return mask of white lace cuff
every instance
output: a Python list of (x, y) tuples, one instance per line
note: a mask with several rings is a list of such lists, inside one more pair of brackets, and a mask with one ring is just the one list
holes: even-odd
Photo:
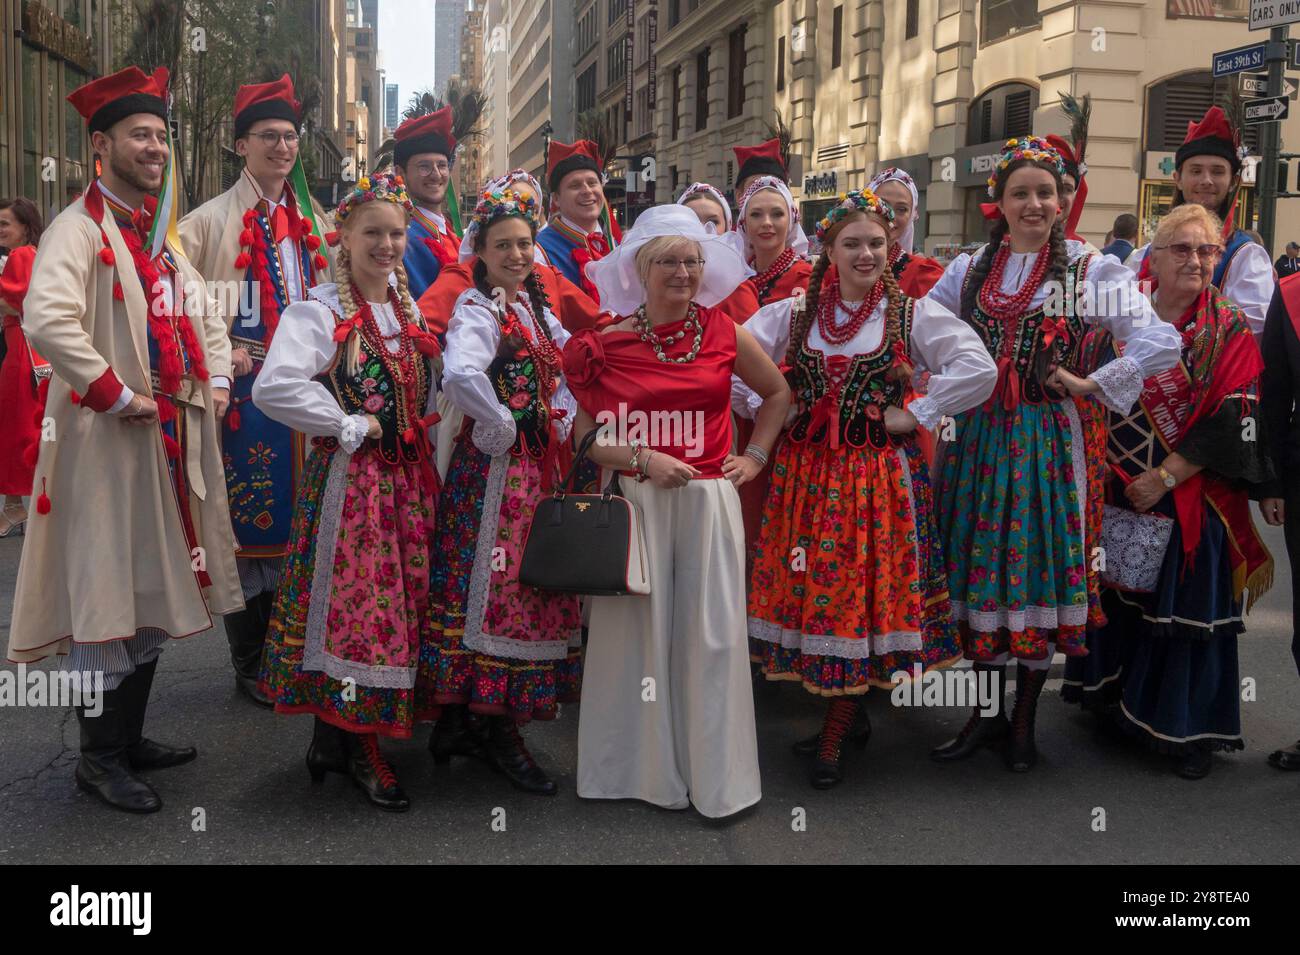
[(499, 423), (475, 422), (472, 431), (472, 439), (475, 447), (492, 458), (507, 452), (514, 443), (516, 435), (516, 428), (512, 418), (508, 423)]
[(369, 420), (363, 415), (348, 415), (342, 421), (341, 432), (338, 439), (343, 449), (349, 454), (354, 453), (361, 445), (365, 439), (369, 430)]
[(907, 408), (916, 419), (920, 426), (929, 430), (935, 429), (942, 419), (942, 412), (936, 400), (928, 395), (924, 395), (914, 399)]
[(1134, 359), (1128, 356), (1121, 356), (1097, 369), (1090, 376), (1101, 388), (1099, 399), (1110, 408), (1124, 414), (1129, 412), (1143, 390), (1143, 373), (1141, 365)]

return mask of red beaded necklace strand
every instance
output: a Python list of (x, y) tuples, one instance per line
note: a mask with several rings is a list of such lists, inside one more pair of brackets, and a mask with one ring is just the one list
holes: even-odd
[[(871, 287), (861, 304), (850, 312), (849, 320), (842, 325), (837, 323), (837, 312), (842, 303), (840, 287), (838, 282), (833, 283), (825, 300), (819, 304), (817, 319), (819, 330), (823, 339), (830, 345), (843, 345), (852, 340), (871, 316), (883, 298), (886, 284), (878, 279)], [(844, 310), (849, 311), (846, 305)]]

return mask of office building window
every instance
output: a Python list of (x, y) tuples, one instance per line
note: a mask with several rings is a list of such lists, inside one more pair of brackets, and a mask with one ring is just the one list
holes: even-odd
[(1040, 25), (1037, 0), (981, 0), (981, 16), (980, 43), (988, 43)]
[(671, 77), (671, 102), (670, 106), (671, 128), (671, 139), (675, 140), (680, 136), (681, 126), (680, 103), (682, 67), (678, 65), (673, 69)]
[(907, 0), (906, 5), (906, 15), (905, 38), (909, 39), (917, 37), (919, 30), (919, 0)]
[(831, 69), (840, 67), (842, 60), (843, 34), (843, 6), (839, 5), (834, 8), (832, 24), (832, 56)]
[(785, 37), (781, 35), (778, 39), (777, 65), (776, 88), (777, 92), (785, 90)]
[(745, 92), (746, 41), (747, 25), (742, 24), (738, 29), (732, 31), (729, 35), (728, 88), (728, 119), (740, 116), (744, 110)]
[(709, 107), (709, 64), (710, 50), (706, 48), (696, 56), (696, 92), (695, 115), (695, 131), (701, 131), (707, 127)]

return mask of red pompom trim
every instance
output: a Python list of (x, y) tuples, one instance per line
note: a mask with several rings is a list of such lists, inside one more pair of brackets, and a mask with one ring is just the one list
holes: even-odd
[(305, 238), (305, 242), (308, 248), (313, 251), (319, 249), (322, 243), (320, 237), (310, 233), (308, 233)]
[(115, 264), (115, 256), (111, 248), (105, 247), (99, 251), (99, 257), (102, 263), (108, 266), (111, 266)]
[(314, 256), (313, 263), (314, 266), (317, 271), (322, 271), (327, 268), (328, 264), (327, 259), (322, 255), (318, 254)]
[(119, 301), (124, 301), (124, 293), (121, 284), (115, 282), (113, 286), (113, 298)]
[(313, 224), (311, 220), (305, 217), (299, 220), (299, 229), (301, 237), (307, 237), (313, 234)]
[(170, 435), (164, 434), (162, 436), (164, 448), (167, 457), (174, 459), (178, 459), (180, 455), (180, 447)]
[(239, 240), (239, 244), (246, 247), (252, 244), (253, 236), (251, 229), (245, 229), (240, 233)]
[(236, 268), (245, 269), (251, 264), (251, 258), (249, 254), (245, 252), (241, 252), (236, 258), (234, 264)]
[(37, 514), (46, 515), (50, 513), (52, 509), (52, 502), (45, 490), (46, 486), (46, 479), (42, 477), (42, 492), (37, 499), (36, 506)]
[(255, 221), (257, 217), (256, 211), (252, 209), (244, 211), (242, 219), (243, 225), (250, 227)]

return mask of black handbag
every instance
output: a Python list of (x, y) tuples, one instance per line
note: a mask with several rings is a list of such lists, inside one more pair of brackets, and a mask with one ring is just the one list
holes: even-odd
[(593, 429), (582, 441), (568, 474), (552, 496), (538, 502), (528, 531), (519, 574), (519, 583), (552, 592), (608, 596), (649, 594), (650, 590), (647, 560), (638, 507), (622, 496), (618, 473), (614, 473), (600, 494), (569, 493), (568, 489), (600, 429)]

